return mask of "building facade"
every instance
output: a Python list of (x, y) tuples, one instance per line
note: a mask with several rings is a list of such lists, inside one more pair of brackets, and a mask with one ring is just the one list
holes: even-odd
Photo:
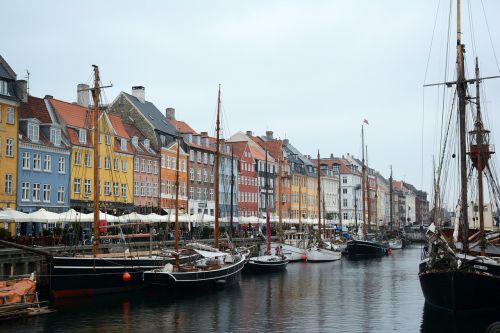
[(177, 152), (178, 142), (174, 141), (169, 146), (161, 148), (161, 197), (161, 208), (170, 214), (175, 214), (176, 186), (177, 171), (179, 176), (179, 211), (182, 213), (188, 213), (188, 158), (189, 156), (180, 145), (179, 148), (179, 167), (177, 164)]

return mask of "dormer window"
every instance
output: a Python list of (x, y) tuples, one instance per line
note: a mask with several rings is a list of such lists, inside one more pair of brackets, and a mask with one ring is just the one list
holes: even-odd
[(110, 135), (105, 135), (105, 141), (106, 145), (110, 145), (111, 144), (111, 140)]
[(61, 130), (57, 128), (51, 128), (50, 131), (50, 141), (53, 145), (58, 146), (60, 146), (61, 140)]
[(0, 80), (0, 94), (3, 95), (9, 96), (10, 94), (8, 90), (8, 82), (3, 80)]
[(127, 143), (126, 139), (122, 138), (120, 140), (120, 146), (122, 151), (126, 151), (127, 149)]
[(78, 139), (79, 137), (79, 142), (82, 144), (86, 144), (87, 142), (87, 133), (85, 129), (79, 129), (79, 134)]
[(28, 123), (27, 127), (28, 137), (30, 141), (34, 142), (38, 142), (39, 140), (39, 125), (34, 123)]
[(138, 146), (138, 137), (134, 136), (133, 138), (132, 136), (132, 143), (134, 146)]
[(148, 150), (150, 146), (150, 142), (149, 139), (144, 139), (143, 144)]

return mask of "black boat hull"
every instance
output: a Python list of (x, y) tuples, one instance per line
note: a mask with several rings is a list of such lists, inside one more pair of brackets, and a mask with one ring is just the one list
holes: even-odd
[(274, 261), (276, 262), (255, 261), (250, 259), (245, 265), (244, 272), (253, 273), (265, 273), (280, 272), (286, 270), (287, 265), (289, 260)]
[[(49, 266), (50, 283), (49, 287), (53, 298), (59, 298), (83, 296), (88, 296), (126, 291), (141, 287), (143, 283), (142, 274), (144, 271), (162, 267), (166, 264), (175, 262), (175, 258), (149, 258), (145, 257), (141, 258), (96, 258), (74, 257), (55, 257), (51, 259)], [(181, 257), (181, 261), (195, 260), (199, 255)]]
[(444, 269), (426, 270), (425, 263), (421, 263), (419, 277), (422, 290), (427, 304), (437, 308), (449, 311), (480, 311), (492, 309), (500, 309), (500, 272), (498, 272), (498, 266), (490, 266), (482, 263), (474, 265), (483, 269), (477, 269), (473, 266), (466, 269)]
[(387, 255), (388, 251), (388, 247), (376, 242), (356, 240), (352, 240), (347, 242), (346, 251), (349, 259), (357, 259), (372, 258), (381, 257)]
[(208, 271), (186, 272), (166, 272), (159, 270), (143, 272), (143, 279), (145, 284), (152, 287), (159, 287), (161, 290), (171, 292), (202, 290), (210, 290), (227, 287), (235, 284), (239, 282), (242, 270), (245, 264), (246, 259), (242, 258), (236, 263), (220, 269)]

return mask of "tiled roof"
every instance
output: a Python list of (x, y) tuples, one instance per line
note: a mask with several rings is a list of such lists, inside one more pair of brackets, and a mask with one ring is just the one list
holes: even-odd
[(145, 137), (145, 136), (136, 126), (132, 124), (128, 124), (124, 123), (123, 125), (126, 132), (128, 133), (129, 137), (137, 137), (140, 139), (144, 139)]
[(179, 133), (186, 134), (184, 133), (198, 134), (195, 130), (190, 127), (187, 123), (183, 121), (179, 121), (174, 119), (167, 119), (167, 120)]
[(77, 131), (73, 128), (67, 128), (69, 139), (71, 145), (76, 145), (81, 146), (88, 147), (92, 148), (93, 146), (92, 138), (89, 136), (87, 136), (87, 140), (86, 144), (81, 144), (78, 138), (78, 134)]
[(115, 131), (117, 136), (124, 138), (129, 138), (128, 132), (125, 130), (124, 125), (121, 119), (121, 118), (116, 115), (107, 113), (107, 115), (111, 123), (111, 124)]
[(28, 96), (28, 103), (21, 103), (20, 110), (20, 118), (22, 119), (35, 118), (39, 120), (44, 124), (48, 124), (52, 123), (52, 120), (46, 106), (44, 99), (31, 96)]
[(134, 154), (134, 150), (131, 144), (129, 143), (127, 143), (127, 150), (125, 151), (122, 150), (121, 147), (119, 140), (115, 140), (114, 143), (114, 152), (122, 153), (127, 154)]
[(62, 101), (52, 98), (48, 99), (50, 104), (59, 117), (69, 126), (79, 128), (89, 128), (93, 122), (92, 115), (92, 111), (85, 107), (79, 105), (66, 102)]
[(246, 141), (241, 141), (237, 142), (228, 142), (229, 145), (231, 145), (234, 155), (241, 158), (246, 149), (247, 145), (248, 145)]
[(157, 154), (154, 150), (150, 148), (148, 149), (142, 144), (141, 140), (143, 140), (146, 138), (145, 136), (135, 125), (131, 124), (127, 124), (123, 123), (124, 129), (125, 129), (129, 136), (130, 137), (137, 137), (139, 140), (137, 147), (130, 142), (130, 146), (129, 144), (130, 149), (132, 149), (135, 154), (143, 154), (152, 156), (156, 156)]
[(157, 109), (155, 105), (150, 102), (146, 101), (142, 104), (135, 96), (122, 92), (127, 98), (134, 106), (147, 120), (155, 129), (171, 135), (176, 136), (177, 134), (175, 128), (169, 123), (164, 115)]

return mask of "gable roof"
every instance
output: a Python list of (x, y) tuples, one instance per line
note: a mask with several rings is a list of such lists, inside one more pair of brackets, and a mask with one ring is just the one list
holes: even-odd
[(227, 144), (231, 145), (234, 155), (241, 158), (246, 149), (246, 148), (248, 145), (246, 141), (239, 141), (235, 142), (227, 142)]
[(167, 120), (179, 133), (184, 134), (188, 133), (193, 134), (198, 134), (195, 130), (190, 127), (187, 123), (183, 121), (179, 121), (174, 119), (167, 119)]
[(128, 133), (129, 137), (137, 137), (139, 140), (138, 145), (134, 145), (131, 141), (129, 147), (137, 154), (144, 154), (153, 156), (157, 156), (157, 153), (151, 147), (147, 148), (143, 145), (143, 141), (140, 141), (146, 139), (146, 137), (135, 125), (131, 124), (126, 124), (124, 123), (123, 125), (126, 132)]
[(157, 109), (155, 105), (150, 102), (146, 101), (143, 103), (141, 102), (134, 96), (124, 92), (121, 92), (131, 103), (147, 120), (151, 124), (154, 129), (158, 130), (173, 136), (177, 135), (175, 128), (169, 123), (164, 115)]
[(16, 74), (12, 69), (1, 55), (0, 56), (0, 77), (16, 81), (17, 76)]
[(107, 116), (110, 121), (112, 126), (115, 131), (115, 134), (120, 137), (128, 139), (129, 135), (127, 131), (125, 130), (124, 125), (121, 119), (121, 118), (116, 115), (108, 113), (106, 113)]
[(19, 110), (20, 110), (20, 119), (36, 118), (43, 124), (51, 124), (52, 122), (50, 115), (45, 103), (44, 99), (31, 96), (28, 96), (28, 103), (21, 103)]
[(88, 128), (92, 123), (92, 111), (85, 107), (79, 105), (66, 102), (52, 98), (47, 99), (50, 104), (52, 108), (57, 114), (66, 124), (67, 126), (79, 128)]

